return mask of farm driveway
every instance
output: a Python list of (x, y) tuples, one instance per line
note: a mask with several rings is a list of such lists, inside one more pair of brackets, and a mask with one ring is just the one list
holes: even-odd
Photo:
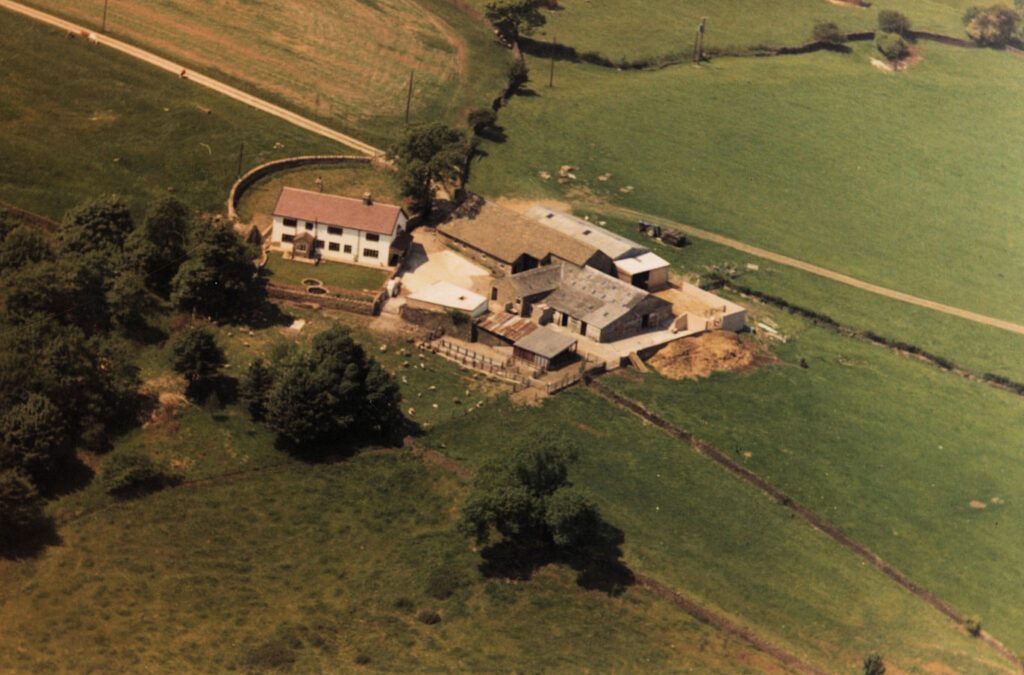
[(488, 271), (454, 252), (439, 241), (436, 234), (420, 228), (413, 233), (414, 241), (406, 269), (401, 277), (403, 288), (411, 292), (415, 292), (439, 281), (444, 280), (478, 293), (486, 294), (489, 288), (490, 276)]
[[(192, 71), (188, 71), (188, 80), (262, 111), (280, 118), (294, 125), (357, 150), (371, 156), (383, 154), (381, 150), (349, 136), (333, 130), (325, 126), (209, 77)], [(118, 51), (177, 75), (186, 70), (183, 66), (136, 47), (43, 12), (31, 8), (11, 0), (0, 0), (0, 7), (22, 14), (32, 19), (52, 25), (75, 35), (88, 34), (90, 40)]]

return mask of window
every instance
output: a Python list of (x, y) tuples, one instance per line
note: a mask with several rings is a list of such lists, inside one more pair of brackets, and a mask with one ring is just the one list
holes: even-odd
[(366, 241), (369, 241), (374, 242), (379, 241), (380, 238), (378, 234), (370, 233), (366, 233), (365, 238)]
[(498, 290), (497, 286), (492, 288), (491, 296), (491, 300), (497, 300), (498, 296)]
[(330, 235), (341, 236), (343, 233), (343, 228), (330, 226), (328, 228), (328, 232)]
[(343, 252), (351, 255), (352, 251), (352, 246), (347, 244), (345, 244)]
[(308, 231), (310, 231), (314, 229), (314, 225), (311, 223), (307, 222), (305, 225), (305, 229)]
[(330, 251), (336, 252), (339, 251), (340, 247), (338, 243), (330, 243), (328, 247)]
[(284, 218), (283, 221), (283, 226), (290, 227), (294, 227), (297, 223), (296, 219), (292, 218)]
[(364, 248), (363, 252), (363, 256), (369, 258), (378, 258), (379, 254), (378, 250), (374, 249)]
[(286, 234), (282, 235), (282, 242), (288, 243), (293, 242), (294, 238), (294, 235), (289, 234)]
[(314, 249), (319, 249), (324, 247), (325, 242), (321, 240), (314, 240), (313, 245)]

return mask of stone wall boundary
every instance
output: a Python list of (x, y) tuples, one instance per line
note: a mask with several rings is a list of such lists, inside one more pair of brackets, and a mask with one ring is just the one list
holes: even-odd
[(238, 221), (237, 206), (243, 194), (255, 183), (265, 177), (277, 172), (305, 166), (324, 165), (341, 165), (345, 164), (362, 165), (370, 165), (374, 162), (374, 158), (363, 156), (341, 155), (317, 155), (315, 156), (301, 156), (270, 161), (253, 168), (238, 178), (230, 190), (227, 207), (229, 221), (234, 222)]

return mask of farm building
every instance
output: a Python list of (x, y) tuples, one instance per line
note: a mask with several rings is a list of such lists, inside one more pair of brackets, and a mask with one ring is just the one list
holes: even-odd
[(294, 259), (318, 259), (383, 267), (398, 265), (408, 247), (408, 236), (405, 232), (407, 216), (399, 206), (375, 203), (370, 195), (357, 199), (286, 187), (281, 190), (273, 212), (272, 247), (290, 253)]
[(530, 365), (545, 370), (556, 370), (571, 362), (575, 353), (577, 345), (577, 340), (571, 336), (543, 327), (538, 328), (516, 342), (513, 347), (513, 357)]
[(621, 236), (577, 217), (536, 205), (525, 212), (524, 217), (534, 220), (548, 229), (559, 233), (584, 245), (591, 246), (601, 251), (612, 260), (613, 270), (603, 270), (634, 286), (653, 291), (668, 285), (669, 263), (638, 243)]
[(548, 228), (540, 227), (533, 221), (476, 196), (467, 201), (456, 211), (452, 220), (439, 226), (437, 230), (443, 237), (459, 245), (466, 252), (507, 274), (513, 274), (552, 263), (565, 262), (581, 267), (587, 265), (610, 274), (614, 274), (614, 266), (610, 258), (596, 247)]
[(737, 332), (743, 330), (746, 320), (746, 310), (743, 306), (720, 297), (691, 284), (684, 283), (677, 288), (673, 287), (657, 293), (659, 297), (671, 303), (677, 318), (673, 324), (674, 329), (689, 332), (717, 329)]
[(410, 308), (425, 309), (432, 311), (457, 311), (465, 314), (472, 318), (477, 318), (486, 312), (488, 304), (485, 297), (446, 281), (441, 280), (414, 293), (407, 298), (406, 303)]
[(625, 282), (587, 267), (579, 268), (559, 263), (497, 279), (492, 287), (492, 298), (512, 313), (535, 318), (541, 325), (551, 323), (598, 342), (609, 342), (633, 335), (645, 330), (659, 328), (673, 317), (671, 303)]

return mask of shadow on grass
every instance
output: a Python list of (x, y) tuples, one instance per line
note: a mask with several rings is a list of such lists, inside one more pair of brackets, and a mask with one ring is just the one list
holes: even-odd
[(239, 380), (222, 374), (189, 383), (185, 392), (186, 397), (209, 410), (219, 410), (236, 402), (239, 398)]
[(566, 564), (577, 573), (577, 584), (588, 590), (598, 590), (617, 597), (635, 583), (634, 575), (621, 560), (624, 535), (622, 530), (603, 522), (598, 527), (595, 536), (584, 546), (569, 548), (546, 544), (523, 545), (508, 539), (488, 546), (481, 551), (482, 561), (478, 568), (482, 575), (488, 578), (501, 578), (527, 581), (538, 570), (548, 564), (557, 563)]
[(288, 326), (294, 321), (294, 317), (286, 312), (279, 306), (270, 302), (265, 302), (258, 308), (252, 311), (246, 318), (245, 324), (254, 329), (264, 329), (271, 328), (275, 326)]
[(62, 540), (57, 532), (54, 520), (49, 517), (45, 517), (35, 524), (31, 530), (16, 537), (10, 536), (5, 540), (0, 541), (0, 559), (19, 560), (36, 557), (48, 547), (62, 545)]

